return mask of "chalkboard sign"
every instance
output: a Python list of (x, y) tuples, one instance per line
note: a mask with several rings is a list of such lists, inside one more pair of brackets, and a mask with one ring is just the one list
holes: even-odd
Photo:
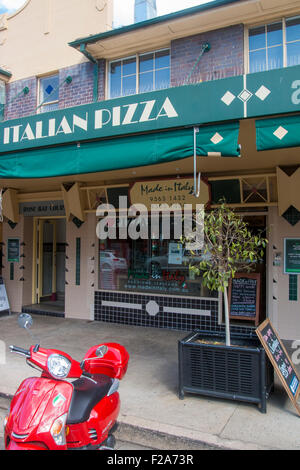
[(255, 330), (275, 370), (289, 397), (293, 403), (299, 415), (300, 415), (300, 408), (297, 401), (300, 391), (300, 379), (291, 360), (288, 355), (286, 350), (279, 337), (278, 334), (272, 325), (269, 319), (267, 319)]
[(256, 327), (259, 323), (260, 293), (260, 273), (236, 273), (234, 278), (230, 280), (228, 296), (229, 306), (229, 312), (230, 318), (235, 319), (254, 321)]

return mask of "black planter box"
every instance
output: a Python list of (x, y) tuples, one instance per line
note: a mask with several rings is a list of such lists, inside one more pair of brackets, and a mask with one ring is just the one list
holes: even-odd
[(258, 404), (262, 413), (266, 413), (266, 400), (274, 385), (274, 370), (257, 336), (252, 336), (231, 333), (231, 347), (224, 344), (209, 344), (197, 342), (197, 340), (211, 341), (225, 343), (225, 334), (196, 330), (179, 342), (179, 398), (183, 400), (185, 392), (254, 403)]

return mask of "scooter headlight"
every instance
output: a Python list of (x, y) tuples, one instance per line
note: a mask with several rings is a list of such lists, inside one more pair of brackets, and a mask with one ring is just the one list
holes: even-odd
[(68, 376), (71, 366), (71, 362), (64, 356), (57, 354), (51, 354), (48, 359), (47, 364), (48, 369), (51, 375), (55, 378), (64, 378)]

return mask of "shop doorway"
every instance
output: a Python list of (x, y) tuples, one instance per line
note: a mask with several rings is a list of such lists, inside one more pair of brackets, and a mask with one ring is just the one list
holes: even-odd
[(66, 221), (64, 217), (57, 217), (55, 218), (34, 218), (33, 229), (33, 277), (32, 304), (37, 310), (52, 313), (63, 314), (65, 307), (65, 262), (66, 256), (65, 252), (66, 246)]

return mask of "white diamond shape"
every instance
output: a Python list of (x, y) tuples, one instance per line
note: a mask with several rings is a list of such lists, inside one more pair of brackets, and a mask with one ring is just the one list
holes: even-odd
[(246, 102), (252, 97), (252, 93), (248, 90), (247, 89), (243, 89), (239, 95), (238, 96), (238, 97), (241, 101)]
[(280, 126), (274, 131), (273, 135), (277, 137), (280, 140), (282, 140), (288, 132), (286, 129), (281, 126)]
[(146, 309), (147, 313), (151, 316), (154, 316), (158, 314), (159, 310), (159, 305), (154, 301), (149, 301), (146, 305)]
[(211, 139), (210, 139), (212, 143), (216, 144), (220, 143), (223, 139), (223, 138), (217, 131)]
[(262, 101), (264, 101), (271, 92), (268, 88), (263, 85), (257, 90), (258, 91), (254, 94)]
[(227, 91), (223, 96), (221, 99), (221, 101), (222, 101), (228, 106), (233, 102), (236, 97), (229, 91)]

